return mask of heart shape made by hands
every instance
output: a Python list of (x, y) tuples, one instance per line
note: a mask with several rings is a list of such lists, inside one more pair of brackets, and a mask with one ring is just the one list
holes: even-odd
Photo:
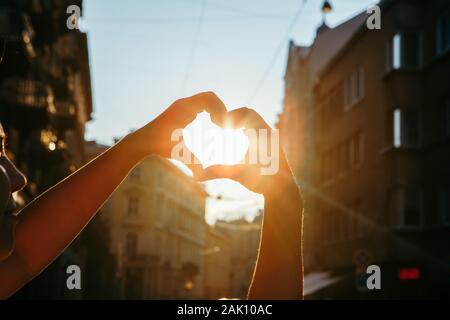
[(249, 148), (249, 142), (248, 138), (244, 133), (243, 129), (223, 128), (219, 127), (211, 121), (210, 114), (206, 112), (202, 112), (189, 124), (183, 130), (183, 138), (187, 147), (198, 159), (205, 168), (209, 166), (218, 164), (227, 165), (237, 164), (243, 160)]

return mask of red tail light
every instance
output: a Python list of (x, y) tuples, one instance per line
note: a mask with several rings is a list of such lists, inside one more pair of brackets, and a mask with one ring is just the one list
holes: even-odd
[(418, 268), (404, 268), (399, 270), (399, 279), (402, 280), (418, 280), (420, 277), (420, 269)]

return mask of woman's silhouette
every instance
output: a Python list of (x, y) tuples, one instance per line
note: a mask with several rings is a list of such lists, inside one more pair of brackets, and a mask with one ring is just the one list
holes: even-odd
[[(146, 156), (153, 155), (169, 158), (175, 142), (171, 142), (171, 133), (178, 128), (183, 128), (193, 120), (198, 113), (205, 110), (210, 113), (213, 121), (220, 125), (227, 121), (236, 126), (271, 129), (255, 111), (247, 108), (238, 109), (228, 112), (222, 102), (214, 93), (206, 92), (187, 98), (177, 100), (155, 119), (143, 127), (125, 137), (115, 145), (59, 183), (45, 192), (16, 214), (12, 193), (22, 189), (26, 184), (26, 179), (8, 158), (5, 148), (6, 135), (0, 125), (0, 137), (2, 145), (0, 152), (0, 298), (7, 298), (47, 267), (77, 236), (134, 166)], [(260, 176), (258, 165), (215, 166), (203, 170), (200, 165), (189, 165), (197, 179), (202, 181), (218, 178), (228, 178), (236, 180), (251, 190), (263, 194), (265, 198), (264, 219), (258, 258), (252, 283), (250, 287), (248, 297), (254, 299), (296, 299), (302, 297), (303, 279), (302, 250), (302, 203), (300, 195), (282, 151), (279, 152), (280, 171), (272, 176)]]

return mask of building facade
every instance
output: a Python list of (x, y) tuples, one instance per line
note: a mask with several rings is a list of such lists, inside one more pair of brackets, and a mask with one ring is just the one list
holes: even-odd
[[(450, 84), (448, 77), (450, 66), (449, 43), (450, 7), (448, 1), (381, 1), (381, 30), (369, 30), (363, 22), (318, 72), (317, 80), (307, 93), (314, 96), (313, 127), (315, 168), (312, 189), (304, 201), (311, 203), (314, 210), (306, 213), (305, 227), (311, 237), (305, 245), (305, 252), (315, 250), (310, 266), (311, 270), (325, 270), (341, 276), (341, 281), (316, 296), (332, 298), (347, 297), (379, 297), (383, 298), (449, 296), (448, 266), (450, 257), (446, 242), (450, 235), (448, 220), (450, 196), (448, 192), (450, 173), (448, 166), (450, 154), (449, 136), (450, 120), (449, 94)], [(383, 290), (368, 291), (365, 285), (365, 266), (375, 263), (381, 267)]]
[(228, 221), (217, 220), (215, 226), (228, 235), (231, 243), (231, 259), (230, 282), (229, 292), (227, 297), (231, 298), (246, 299), (253, 275), (258, 253), (261, 229), (262, 218), (262, 214), (259, 214), (250, 222), (244, 219)]
[[(296, 46), (292, 40), (289, 44), (287, 65), (284, 78), (285, 82), (285, 88), (283, 110), (279, 117), (278, 126), (280, 130), (280, 139), (291, 167), (305, 199), (309, 198), (310, 194), (314, 193), (320, 167), (317, 161), (315, 136), (316, 132), (316, 97), (314, 93), (314, 87), (319, 79), (319, 72), (332, 58), (334, 53), (345, 45), (352, 35), (361, 25), (367, 17), (364, 12), (333, 28), (328, 27), (324, 22), (318, 29), (314, 42), (309, 46)], [(306, 247), (312, 240), (314, 230), (309, 229), (310, 212), (315, 212), (314, 202), (305, 200), (304, 221), (304, 239)], [(315, 252), (306, 251), (304, 262), (307, 271), (315, 264)]]
[(232, 243), (229, 234), (223, 230), (214, 226), (209, 226), (207, 230), (206, 242), (207, 246), (203, 252), (204, 258), (204, 299), (210, 299), (231, 298), (231, 289), (232, 256)]
[(110, 234), (110, 249), (116, 257), (119, 277), (122, 285), (121, 298), (155, 299), (168, 298), (174, 299), (181, 298), (199, 298), (203, 296), (204, 277), (204, 257), (203, 252), (206, 246), (206, 223), (204, 219), (206, 193), (202, 187), (168, 160), (158, 157), (148, 157), (135, 167), (107, 202), (102, 210), (102, 216), (107, 224)]
[[(82, 1), (42, 1), (20, 0), (18, 1), (0, 1), (0, 52), (1, 56), (0, 71), (0, 120), (8, 135), (8, 148), (10, 157), (18, 167), (28, 177), (28, 186), (17, 195), (18, 204), (24, 205), (84, 164), (84, 124), (91, 119), (92, 107), (91, 87), (87, 40), (87, 35), (79, 30), (69, 30), (66, 25), (67, 16), (66, 9), (68, 5), (74, 4), (82, 8)], [(85, 262), (85, 247), (72, 246), (42, 274), (19, 292), (15, 297), (26, 298), (63, 298), (80, 297), (80, 293), (66, 291), (65, 283), (66, 276), (64, 266), (74, 263), (83, 266)]]

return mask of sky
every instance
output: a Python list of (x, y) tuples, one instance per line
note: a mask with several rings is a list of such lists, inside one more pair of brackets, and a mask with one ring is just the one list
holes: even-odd
[[(250, 106), (261, 114), (269, 124), (274, 125), (282, 108), (284, 84), (283, 77), (286, 65), (289, 39), (293, 39), (296, 44), (307, 45), (312, 43), (317, 28), (322, 22), (321, 6), (322, 0), (187, 0), (84, 0), (81, 27), (88, 35), (94, 109), (93, 119), (87, 126), (86, 139), (110, 145), (115, 137), (120, 137), (152, 120), (176, 99), (203, 91), (214, 91), (224, 102), (229, 109), (245, 106)], [(207, 191), (213, 195), (224, 195), (226, 200), (208, 202), (210, 219), (244, 216), (250, 219), (262, 204), (262, 199), (231, 182), (217, 181), (207, 184)], [(332, 27), (352, 17), (377, 1), (371, 0), (330, 0), (333, 10), (326, 17), (327, 24)]]

